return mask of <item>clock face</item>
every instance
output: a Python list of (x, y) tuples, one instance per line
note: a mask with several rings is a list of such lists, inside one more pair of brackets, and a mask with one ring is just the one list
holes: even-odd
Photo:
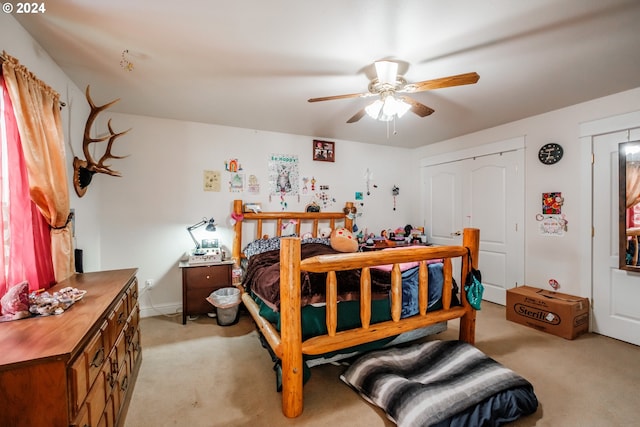
[(559, 144), (555, 143), (549, 143), (542, 146), (539, 151), (538, 156), (540, 161), (544, 164), (551, 165), (556, 163), (562, 158), (563, 154), (563, 149)]

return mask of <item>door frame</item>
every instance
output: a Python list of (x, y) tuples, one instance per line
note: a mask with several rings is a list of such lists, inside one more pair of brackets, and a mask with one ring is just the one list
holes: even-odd
[[(592, 304), (594, 303), (593, 298), (593, 235), (595, 231), (593, 223), (593, 208), (594, 204), (593, 193), (593, 139), (598, 136), (634, 129), (640, 127), (640, 111), (632, 112), (581, 123), (579, 127), (580, 162), (581, 166), (580, 175), (581, 182), (586, 183), (582, 188), (580, 212), (581, 210), (580, 231), (580, 295), (588, 295)], [(591, 323), (590, 330), (594, 329)], [(593, 316), (590, 321), (593, 322)]]

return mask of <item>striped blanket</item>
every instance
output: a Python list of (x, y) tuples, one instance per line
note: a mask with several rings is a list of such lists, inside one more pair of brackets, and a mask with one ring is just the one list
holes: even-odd
[(383, 409), (389, 418), (401, 427), (413, 427), (434, 425), (474, 406), (499, 393), (512, 389), (524, 388), (529, 391), (532, 397), (526, 412), (534, 412), (537, 405), (532, 385), (524, 378), (492, 359), (473, 346), (459, 341), (432, 341), (403, 348), (396, 348), (371, 352), (358, 359), (341, 375), (341, 379), (356, 390), (367, 400)]

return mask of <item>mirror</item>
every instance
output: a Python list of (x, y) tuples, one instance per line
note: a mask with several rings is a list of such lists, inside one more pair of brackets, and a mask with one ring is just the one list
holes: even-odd
[(640, 271), (640, 141), (633, 141), (619, 144), (619, 255), (619, 268), (625, 270)]

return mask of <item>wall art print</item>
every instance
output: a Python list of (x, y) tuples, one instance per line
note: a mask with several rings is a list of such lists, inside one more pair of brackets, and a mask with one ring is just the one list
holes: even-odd
[(297, 155), (279, 154), (271, 154), (268, 166), (269, 178), (270, 194), (274, 195), (278, 195), (282, 197), (299, 194), (299, 164)]
[(203, 170), (203, 190), (205, 191), (220, 192), (221, 188), (221, 175), (220, 171)]

